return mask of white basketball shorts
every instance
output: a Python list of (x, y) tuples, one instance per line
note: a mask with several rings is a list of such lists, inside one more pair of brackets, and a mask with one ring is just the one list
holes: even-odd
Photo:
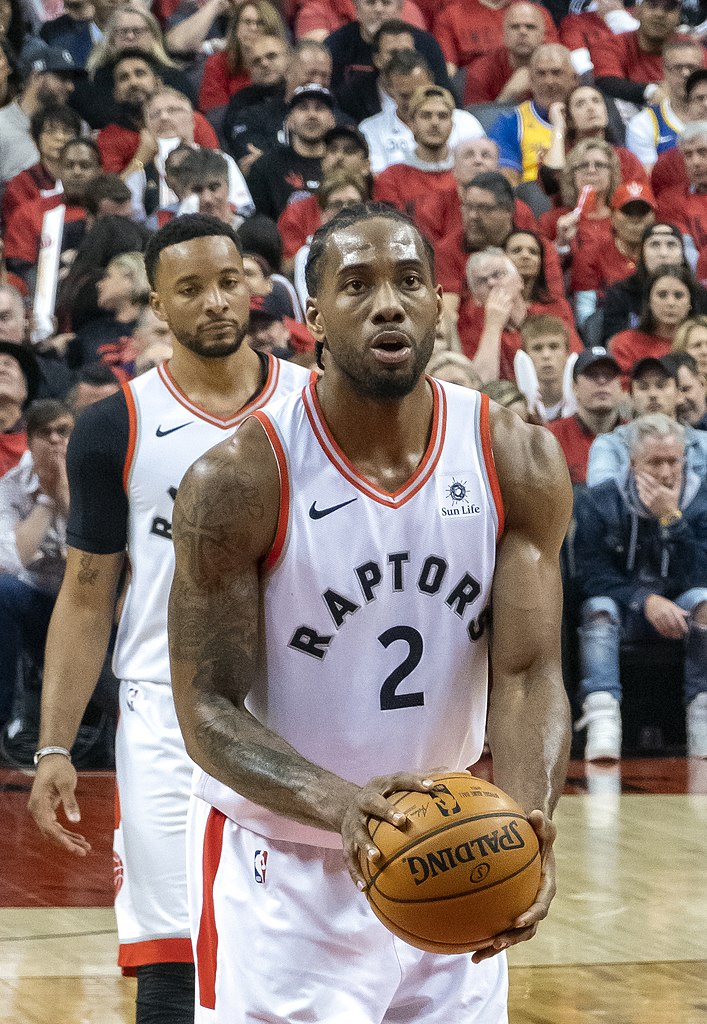
[(507, 1024), (507, 963), (505, 953), (475, 965), (468, 954), (448, 956), (423, 952), (394, 937), (375, 917), (348, 874), (341, 851), (266, 839), (238, 825), (203, 801), (192, 796), (187, 827), (187, 851), (190, 913), (197, 971), (196, 1024), (296, 1024)]
[(114, 839), (115, 904), (119, 941), (119, 964), (126, 975), (145, 964), (192, 961), (186, 886), (185, 836), (193, 763), (187, 755), (177, 720), (170, 686), (151, 682), (121, 681), (119, 692), (119, 718), (116, 739), (116, 815)]

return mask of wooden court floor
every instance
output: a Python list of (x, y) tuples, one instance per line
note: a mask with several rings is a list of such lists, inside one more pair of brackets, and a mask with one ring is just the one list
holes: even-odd
[[(707, 763), (675, 758), (624, 762), (616, 771), (571, 763), (566, 794), (558, 807), (558, 891), (549, 917), (534, 940), (511, 951), (510, 1024), (707, 1024)], [(115, 966), (116, 938), (111, 902), (111, 864), (112, 776), (108, 773), (85, 773), (79, 791), (86, 831), (95, 847), (87, 861), (72, 861), (42, 843), (24, 811), (31, 779), (21, 773), (0, 769), (0, 1023), (5, 1024), (127, 1024), (134, 1020), (134, 981), (122, 978)]]

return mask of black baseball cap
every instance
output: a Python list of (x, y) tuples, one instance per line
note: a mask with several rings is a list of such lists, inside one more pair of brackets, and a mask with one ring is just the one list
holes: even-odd
[(327, 132), (324, 137), (324, 142), (327, 147), (332, 142), (339, 138), (347, 138), (352, 140), (367, 158), (369, 155), (369, 146), (366, 138), (358, 128), (351, 124), (336, 125)]
[(280, 289), (274, 287), (266, 296), (253, 295), (250, 299), (249, 316), (251, 321), (271, 321), (282, 320), (286, 317), (293, 317), (292, 305), (288, 295), (284, 288)]
[(297, 87), (294, 91), (288, 105), (288, 111), (290, 111), (298, 104), (310, 99), (317, 99), (333, 110), (334, 106), (334, 98), (330, 90), (316, 83), (310, 83)]
[(31, 403), (37, 396), (41, 380), (39, 365), (35, 355), (31, 350), (19, 344), (10, 341), (0, 340), (0, 353), (9, 355), (16, 359), (20, 366), (25, 378), (27, 390), (27, 396), (25, 407)]
[(595, 346), (580, 353), (573, 367), (573, 378), (575, 379), (592, 366), (602, 363), (612, 368), (618, 376), (621, 372), (621, 367), (614, 357), (602, 346)]
[(669, 357), (654, 357), (648, 356), (640, 359), (635, 362), (631, 368), (630, 373), (630, 378), (632, 382), (642, 376), (647, 370), (656, 370), (667, 378), (675, 378), (676, 374), (676, 368)]
[(71, 53), (65, 49), (49, 47), (28, 63), (25, 69), (27, 74), (34, 72), (39, 74), (47, 72), (75, 76), (86, 76), (87, 72), (76, 63)]

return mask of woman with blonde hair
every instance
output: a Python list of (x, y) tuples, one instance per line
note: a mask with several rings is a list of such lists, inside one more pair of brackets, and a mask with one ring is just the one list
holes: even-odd
[[(577, 144), (567, 158), (566, 165), (560, 176), (560, 189), (562, 205), (541, 215), (539, 219), (540, 229), (547, 238), (555, 241), (560, 251), (565, 247), (591, 244), (604, 241), (611, 245), (612, 231), (610, 202), (621, 181), (621, 170), (618, 157), (610, 144), (602, 140), (588, 139)], [(586, 190), (592, 190), (587, 196)]]
[(92, 128), (104, 128), (106, 124), (120, 121), (120, 110), (113, 98), (113, 68), (118, 57), (126, 51), (136, 55), (140, 52), (145, 54), (156, 68), (162, 83), (175, 89), (187, 96), (192, 104), (196, 104), (196, 92), (186, 73), (180, 69), (167, 53), (158, 20), (147, 9), (137, 4), (129, 4), (113, 12), (107, 21), (103, 37), (93, 48), (87, 62), (88, 80), (78, 81), (72, 103)]
[(473, 365), (472, 361), (460, 352), (444, 351), (433, 352), (426, 369), (428, 375), (443, 381), (456, 384), (474, 390), (481, 390), (482, 382)]
[(672, 345), (671, 352), (683, 352), (693, 357), (697, 363), (699, 372), (707, 377), (707, 316), (699, 315), (686, 320), (678, 329), (675, 334)]
[(224, 50), (209, 57), (205, 63), (199, 98), (199, 108), (204, 112), (225, 106), (233, 94), (251, 82), (247, 64), (254, 41), (261, 36), (276, 36), (281, 39), (286, 40), (285, 25), (277, 9), (267, 0), (248, 0), (238, 8), (231, 21)]

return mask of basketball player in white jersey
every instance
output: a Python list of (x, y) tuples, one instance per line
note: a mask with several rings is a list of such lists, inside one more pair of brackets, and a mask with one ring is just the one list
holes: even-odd
[[(40, 744), (30, 808), (43, 834), (73, 854), (85, 855), (91, 847), (74, 829), (80, 818), (75, 792), (77, 779), (69, 753), (104, 659), (111, 630), (117, 586), (127, 557), (129, 582), (119, 624), (112, 667), (120, 683), (120, 715), (116, 742), (117, 806), (114, 857), (120, 964), (125, 973), (137, 974), (137, 1024), (185, 1024), (194, 1020), (194, 974), (186, 895), (185, 830), (192, 767), (178, 729), (171, 692), (167, 639), (167, 602), (174, 564), (171, 525), (174, 501), (182, 476), (195, 459), (230, 434), (249, 414), (309, 380), (305, 369), (253, 352), (244, 342), (250, 303), (237, 236), (232, 229), (214, 218), (193, 214), (173, 220), (151, 239), (145, 256), (154, 312), (170, 327), (176, 341), (171, 360), (128, 383), (122, 392), (90, 408), (80, 419), (68, 459), (71, 499), (66, 573), (49, 631), (43, 683)], [(68, 829), (56, 817), (60, 803), (68, 819)]]
[[(170, 600), (169, 633), (175, 704), (188, 751), (197, 763), (188, 829), (190, 913), (197, 960), (197, 1021), (238, 1024), (303, 1020), (328, 1024), (498, 1024), (507, 1020), (506, 946), (532, 937), (554, 894), (553, 826), (550, 817), (563, 783), (569, 744), (569, 715), (560, 666), (561, 589), (558, 555), (570, 516), (571, 491), (564, 459), (552, 436), (472, 391), (423, 377), (442, 307), (430, 249), (407, 217), (378, 205), (345, 210), (315, 235), (308, 264), (308, 324), (325, 349), (322, 380), (249, 418), (232, 439), (207, 453), (185, 476), (175, 506), (176, 571)], [(487, 708), (495, 781), (526, 807), (541, 842), (543, 872), (536, 902), (508, 932), (480, 945), (472, 957), (423, 953), (392, 936), (372, 914), (363, 893), (357, 851), (378, 855), (365, 824), (369, 815), (405, 827), (388, 795), (400, 789), (426, 790), (434, 766), (462, 769), (481, 756)], [(493, 663), (493, 688), (487, 686), (488, 649)]]

